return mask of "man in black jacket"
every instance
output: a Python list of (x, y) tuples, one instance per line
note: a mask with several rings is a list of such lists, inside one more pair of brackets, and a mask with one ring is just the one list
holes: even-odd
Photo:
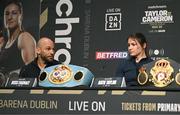
[(27, 65), (26, 65), (21, 69), (19, 77), (24, 78), (37, 78), (39, 75), (41, 70), (47, 67), (52, 66), (58, 64), (59, 64), (59, 62), (55, 60), (54, 59), (54, 42), (50, 39), (46, 37), (43, 37), (38, 41), (36, 50), (37, 56), (32, 62)]

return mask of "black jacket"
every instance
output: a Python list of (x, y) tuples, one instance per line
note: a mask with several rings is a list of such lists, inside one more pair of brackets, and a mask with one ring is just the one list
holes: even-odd
[[(24, 78), (37, 78), (39, 76), (41, 69), (38, 67), (37, 62), (37, 57), (36, 59), (27, 65), (23, 66), (21, 69), (19, 77)], [(55, 60), (54, 60), (51, 62), (47, 63), (46, 67), (47, 67), (59, 64), (59, 62)]]
[(139, 63), (136, 63), (134, 58), (128, 58), (130, 59), (122, 60), (121, 61), (118, 66), (116, 73), (116, 77), (125, 77), (126, 85), (129, 86), (134, 86), (138, 85), (137, 80), (137, 75), (138, 77), (140, 67), (145, 64), (149, 63), (153, 61), (151, 58), (145, 58), (141, 59)]

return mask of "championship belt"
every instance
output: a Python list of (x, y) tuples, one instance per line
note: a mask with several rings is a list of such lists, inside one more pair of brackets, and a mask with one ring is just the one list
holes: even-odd
[(144, 65), (139, 69), (139, 74), (137, 80), (140, 85), (152, 84), (156, 87), (164, 87), (168, 86), (174, 82), (175, 81), (177, 85), (180, 85), (180, 64), (170, 59), (160, 59)]
[(60, 64), (56, 65), (48, 67), (41, 71), (39, 78), (39, 86), (48, 87), (67, 87), (84, 86), (90, 86), (91, 83), (94, 76), (87, 68), (82, 67), (74, 65), (67, 65)]

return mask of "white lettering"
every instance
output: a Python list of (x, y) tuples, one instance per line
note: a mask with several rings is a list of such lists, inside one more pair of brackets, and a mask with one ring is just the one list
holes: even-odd
[(88, 111), (89, 110), (88, 107), (88, 103), (90, 102), (86, 101), (79, 101), (81, 102), (77, 101), (72, 101), (74, 102), (69, 101), (69, 110), (72, 111)]
[[(62, 58), (58, 58), (62, 55), (66, 55), (64, 56), (66, 57), (63, 63), (65, 64), (69, 64), (71, 60), (71, 55), (69, 51), (71, 48), (71, 39), (72, 39), (71, 37), (67, 37), (72, 31), (72, 24), (75, 23), (79, 23), (79, 19), (78, 17), (74, 18), (71, 18), (69, 17), (73, 10), (73, 5), (71, 1), (69, 0), (59, 0), (59, 1), (56, 6), (56, 12), (59, 17), (61, 17), (61, 18), (57, 18), (55, 21), (56, 24), (61, 25), (66, 25), (66, 28), (63, 30), (58, 30), (60, 29), (55, 30), (55, 43), (59, 44), (61, 43), (65, 44), (67, 49), (62, 48), (62, 49), (57, 50), (56, 54), (55, 52), (55, 57), (53, 57), (57, 60), (61, 59)], [(64, 12), (61, 11), (61, 6), (63, 5), (67, 5), (67, 9), (65, 12), (63, 9)], [(63, 12), (64, 14), (65, 14), (66, 18), (62, 18)], [(61, 37), (62, 36), (64, 37)]]

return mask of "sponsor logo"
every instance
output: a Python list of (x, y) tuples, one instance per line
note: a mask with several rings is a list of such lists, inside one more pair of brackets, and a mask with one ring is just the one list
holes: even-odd
[(105, 31), (112, 31), (121, 30), (121, 21), (122, 13), (120, 11), (122, 10), (119, 8), (110, 8), (112, 9), (107, 9), (105, 16)]
[(162, 47), (161, 49), (149, 49), (149, 57), (150, 55), (151, 59), (156, 60), (163, 58), (169, 59), (168, 58), (168, 57), (163, 56), (165, 55), (165, 51)]
[(96, 52), (96, 60), (100, 60), (109, 59), (120, 59), (127, 58), (128, 57), (128, 53), (126, 52)]

